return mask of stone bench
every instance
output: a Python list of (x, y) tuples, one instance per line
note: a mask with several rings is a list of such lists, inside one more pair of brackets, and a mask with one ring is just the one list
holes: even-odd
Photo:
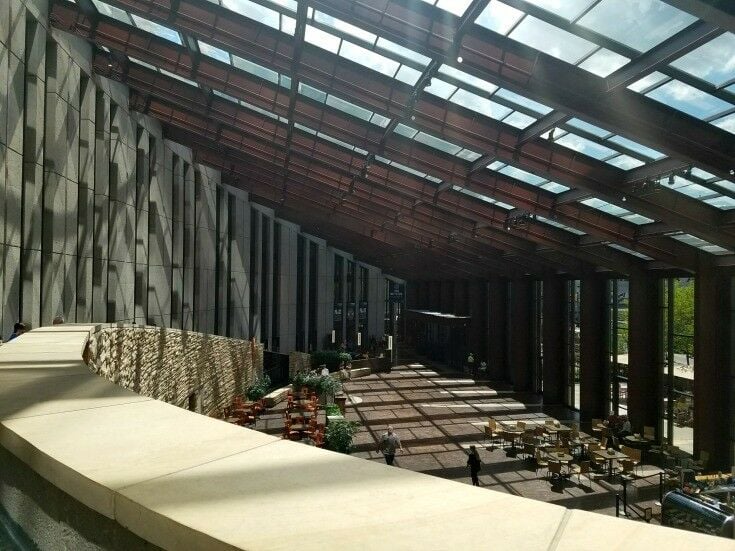
[(266, 407), (271, 408), (281, 402), (285, 400), (288, 392), (292, 389), (292, 385), (289, 385), (276, 389), (272, 391), (264, 397)]

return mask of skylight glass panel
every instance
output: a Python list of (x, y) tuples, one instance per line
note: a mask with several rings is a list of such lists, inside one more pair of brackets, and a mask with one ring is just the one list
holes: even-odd
[(710, 180), (717, 177), (715, 175), (705, 171), (697, 167), (691, 167), (691, 175), (695, 177), (705, 181)]
[(519, 129), (524, 129), (535, 122), (536, 119), (518, 111), (515, 111), (509, 115), (501, 121), (512, 126)]
[(283, 15), (280, 16), (281, 21), (280, 30), (285, 33), (290, 35), (294, 35), (296, 26), (296, 21), (294, 18)]
[(506, 164), (500, 161), (494, 161), (485, 168), (487, 168), (491, 170), (496, 171), (500, 170), (502, 167), (506, 166)]
[(536, 220), (541, 222), (567, 231), (573, 234), (578, 235), (586, 235), (585, 232), (579, 230), (575, 228), (541, 216), (536, 216)]
[(253, 20), (275, 29), (280, 30), (280, 15), (277, 11), (255, 3), (249, 0), (222, 0), (222, 6)]
[(398, 123), (394, 131), (394, 132), (398, 134), (412, 139), (418, 132), (417, 130), (410, 127), (401, 123)]
[(406, 65), (402, 65), (398, 71), (395, 76), (396, 79), (411, 86), (415, 85), (418, 81), (421, 76), (421, 72)]
[(324, 92), (308, 85), (304, 84), (303, 82), (299, 82), (299, 86), (298, 89), (299, 93), (316, 101), (322, 103), (326, 102), (327, 94)]
[(580, 25), (642, 52), (647, 51), (696, 21), (696, 17), (675, 8), (660, 0), (627, 0), (622, 7), (620, 0), (602, 0), (578, 21)]
[(542, 104), (506, 89), (500, 88), (495, 92), (494, 96), (500, 97), (517, 105), (537, 113), (544, 116), (554, 110), (552, 108)]
[(539, 187), (548, 191), (552, 193), (557, 194), (561, 193), (570, 189), (569, 187), (552, 181), (548, 181), (540, 186)]
[(158, 68), (151, 64), (128, 55), (128, 59), (132, 62), (145, 67), (149, 69), (157, 72)]
[(712, 124), (722, 129), (731, 133), (735, 134), (735, 113), (723, 117), (712, 121)]
[(627, 87), (636, 92), (643, 93), (649, 89), (669, 79), (667, 75), (656, 71), (634, 82)]
[(646, 255), (620, 245), (613, 243), (609, 243), (607, 246), (614, 249), (631, 255), (641, 259), (649, 261), (654, 259)]
[(588, 133), (604, 139), (612, 134), (612, 132), (599, 127), (577, 118), (571, 118), (566, 124)]
[(719, 180), (721, 181), (713, 182), (713, 185), (733, 193), (735, 193), (735, 183), (725, 180)]
[(269, 2), (283, 7), (291, 11), (296, 12), (298, 5), (296, 0), (268, 0)]
[(431, 58), (421, 54), (381, 37), (379, 37), (377, 41), (377, 47), (385, 50), (404, 59), (426, 66), (430, 63)]
[(630, 59), (604, 48), (600, 48), (599, 50), (590, 56), (577, 66), (600, 77), (606, 77), (628, 63)]
[(352, 145), (322, 132), (317, 132), (317, 136), (320, 138), (340, 146), (347, 149), (351, 151), (356, 151), (356, 147)]
[(235, 97), (225, 93), (218, 90), (213, 90), (214, 94), (220, 97), (228, 100), (235, 103), (240, 103), (239, 99)]
[(427, 174), (423, 172), (414, 169), (408, 166), (398, 162), (394, 161), (389, 161), (390, 166), (397, 168), (403, 171), (418, 177), (422, 178), (426, 178)]
[(233, 61), (233, 65), (238, 68), (265, 80), (269, 81), (275, 84), (279, 84), (279, 74), (272, 70), (235, 55), (232, 55)]
[(400, 65), (397, 61), (388, 58), (382, 55), (347, 41), (343, 40), (338, 54), (342, 57), (355, 62), (390, 77), (395, 75)]
[(495, 119), (501, 119), (511, 113), (512, 109), (494, 102), (488, 99), (463, 89), (458, 89), (451, 97), (449, 101), (466, 108)]
[(221, 49), (204, 42), (198, 40), (198, 44), (200, 51), (202, 54), (213, 58), (228, 64), (231, 64), (230, 54), (224, 50)]
[(291, 78), (287, 76), (281, 74), (280, 76), (279, 74), (279, 85), (285, 88), (290, 88), (291, 86)]
[(653, 220), (644, 216), (632, 213), (626, 209), (594, 197), (580, 201), (580, 203), (595, 209), (628, 221), (637, 225), (647, 224), (653, 222)]
[(384, 128), (387, 127), (390, 122), (390, 119), (379, 114), (375, 113), (371, 116), (370, 122), (374, 124), (375, 124)]
[(496, 171), (522, 181), (531, 185), (538, 186), (548, 181), (546, 179), (510, 165), (506, 165)]
[(187, 84), (191, 86), (198, 87), (198, 83), (174, 73), (168, 71), (161, 68), (157, 68), (159, 72), (164, 75), (178, 80)]
[(714, 85), (719, 86), (735, 78), (735, 34), (727, 32), (672, 62), (671, 66), (677, 68)]
[(307, 42), (335, 54), (339, 51), (341, 39), (336, 36), (310, 25), (306, 25), (304, 39)]
[(506, 35), (518, 22), (524, 16), (524, 12), (509, 6), (497, 0), (492, 0), (489, 4), (477, 18), (475, 23), (500, 34)]
[(722, 247), (715, 245), (695, 236), (681, 232), (671, 234), (667, 234), (672, 238), (715, 255), (719, 255), (732, 254), (733, 252)]
[(621, 136), (617, 135), (610, 138), (607, 141), (611, 142), (626, 148), (639, 154), (654, 160), (658, 160), (664, 158), (664, 154), (648, 147)]
[(487, 203), (497, 206), (506, 210), (512, 210), (514, 207), (511, 205), (496, 200), (483, 194), (473, 191), (469, 189), (455, 185), (451, 188), (457, 192), (462, 193), (480, 200)]
[(709, 199), (705, 199), (704, 202), (719, 209), (724, 210), (729, 210), (735, 208), (735, 199), (725, 196), (719, 196)]
[(596, 49), (597, 45), (585, 39), (531, 16), (526, 16), (508, 36), (515, 40), (569, 63), (575, 64)]
[(442, 64), (438, 72), (446, 75), (476, 88), (488, 94), (492, 93), (498, 89), (498, 87), (482, 79), (476, 77), (446, 64)]
[(618, 154), (619, 152), (572, 133), (568, 133), (555, 140), (556, 143), (599, 160), (603, 160)]
[(677, 80), (672, 80), (645, 94), (646, 96), (684, 112), (697, 118), (703, 119), (711, 117), (730, 109), (732, 105), (718, 98)]
[(455, 155), (465, 160), (472, 162), (480, 158), (481, 156), (480, 154), (475, 152), (468, 149), (463, 149)]
[(471, 4), (472, 0), (438, 0), (435, 5), (439, 8), (454, 14), (459, 17), (463, 15), (469, 5)]
[(359, 28), (340, 19), (335, 18), (328, 14), (317, 10), (314, 14), (313, 18), (315, 21), (335, 29), (345, 34), (352, 36), (373, 46), (377, 39), (377, 35)]
[(457, 90), (457, 87), (448, 83), (437, 78), (431, 78), (431, 84), (425, 88), (425, 91), (446, 100)]
[(132, 22), (129, 14), (125, 11), (119, 8), (110, 5), (100, 1), (101, 0), (92, 0), (95, 6), (100, 14), (107, 16), (122, 22), (126, 24), (131, 24)]
[(570, 21), (574, 20), (588, 8), (593, 4), (595, 0), (527, 0), (527, 3), (535, 5), (553, 14), (558, 15)]
[(623, 170), (630, 170), (644, 165), (645, 163), (642, 161), (633, 157), (626, 155), (622, 154), (606, 161), (604, 161)]
[(182, 44), (181, 38), (178, 32), (168, 27), (133, 14), (130, 15), (135, 25), (139, 28), (145, 31), (170, 41), (180, 45)]
[(415, 140), (428, 146), (450, 154), (455, 155), (461, 151), (461, 147), (439, 138), (423, 132), (418, 132), (414, 137)]
[(371, 111), (358, 106), (329, 94), (326, 100), (326, 104), (334, 108), (366, 121), (369, 121), (373, 114)]
[(239, 101), (239, 104), (248, 109), (268, 117), (279, 121), (287, 125), (288, 121), (285, 117), (279, 116), (271, 112), (249, 103), (242, 100)]

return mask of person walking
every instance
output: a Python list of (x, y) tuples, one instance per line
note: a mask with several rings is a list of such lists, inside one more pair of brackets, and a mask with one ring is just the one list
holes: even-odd
[(477, 450), (475, 445), (470, 445), (469, 450), (467, 464), (470, 468), (470, 473), (473, 486), (480, 486), (478, 476), (478, 474), (481, 468), (481, 461)]
[(382, 435), (379, 444), (379, 450), (383, 453), (385, 460), (388, 465), (392, 465), (395, 457), (396, 449), (403, 451), (403, 447), (399, 438), (393, 431), (393, 427), (389, 425), (387, 428), (387, 432)]

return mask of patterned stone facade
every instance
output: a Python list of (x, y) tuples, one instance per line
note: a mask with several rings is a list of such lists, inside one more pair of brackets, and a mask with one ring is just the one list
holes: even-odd
[(200, 412), (206, 415), (220, 414), (223, 407), (231, 403), (233, 396), (244, 393), (256, 376), (263, 376), (263, 345), (255, 342), (187, 331), (156, 327), (123, 325), (116, 327), (104, 327), (95, 332), (90, 339), (90, 369), (115, 383), (142, 395), (157, 399), (184, 408), (190, 408), (195, 404)]

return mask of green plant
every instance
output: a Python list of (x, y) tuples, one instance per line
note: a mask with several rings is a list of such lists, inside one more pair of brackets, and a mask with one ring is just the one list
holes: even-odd
[(359, 423), (342, 419), (338, 419), (329, 423), (326, 428), (325, 443), (328, 449), (342, 453), (349, 454), (353, 447), (353, 439), (359, 427)]
[(271, 385), (271, 380), (268, 374), (259, 379), (256, 376), (256, 378), (252, 385), (248, 387), (246, 393), (248, 400), (252, 401), (256, 401), (260, 399), (265, 396), (268, 392)]
[(336, 394), (341, 391), (341, 383), (330, 375), (322, 376), (312, 372), (307, 373), (301, 372), (297, 372), (292, 378), (292, 383), (295, 390), (306, 387), (315, 392), (319, 395), (323, 395), (327, 396)]
[(311, 355), (311, 364), (313, 369), (317, 369), (324, 364), (330, 372), (338, 371), (342, 362), (340, 353), (335, 350), (323, 350), (314, 352)]
[(342, 413), (340, 407), (336, 404), (328, 404), (325, 406), (325, 410), (326, 416), (333, 416), (342, 415)]

